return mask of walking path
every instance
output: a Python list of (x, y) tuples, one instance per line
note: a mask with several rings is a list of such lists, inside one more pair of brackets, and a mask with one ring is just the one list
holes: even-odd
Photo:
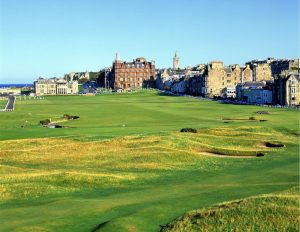
[(6, 105), (5, 109), (1, 109), (0, 112), (14, 111), (12, 110), (14, 110), (15, 96), (8, 96), (8, 101)]

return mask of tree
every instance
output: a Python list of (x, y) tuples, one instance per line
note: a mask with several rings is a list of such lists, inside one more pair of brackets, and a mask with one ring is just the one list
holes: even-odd
[(86, 78), (81, 78), (81, 80), (80, 78), (78, 82), (80, 83), (84, 83), (90, 81)]

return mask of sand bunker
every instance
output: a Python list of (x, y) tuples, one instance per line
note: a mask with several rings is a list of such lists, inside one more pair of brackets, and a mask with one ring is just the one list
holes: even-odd
[(213, 157), (230, 158), (251, 158), (262, 157), (265, 155), (262, 153), (258, 153), (254, 155), (231, 155), (219, 154), (211, 152), (200, 152), (199, 154), (201, 155)]
[(284, 144), (269, 142), (264, 142), (262, 145), (266, 147), (272, 147), (270, 148), (279, 147), (284, 147), (285, 145)]

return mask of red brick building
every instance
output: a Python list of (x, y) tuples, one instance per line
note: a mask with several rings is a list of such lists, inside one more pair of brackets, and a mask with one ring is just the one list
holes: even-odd
[(116, 60), (113, 62), (111, 74), (109, 83), (111, 88), (116, 89), (124, 89), (124, 90), (140, 88), (145, 87), (152, 87), (152, 81), (154, 84), (155, 76), (155, 65), (154, 61), (149, 62), (144, 58), (141, 57), (136, 59), (131, 62), (124, 62), (120, 60), (118, 54), (116, 56)]

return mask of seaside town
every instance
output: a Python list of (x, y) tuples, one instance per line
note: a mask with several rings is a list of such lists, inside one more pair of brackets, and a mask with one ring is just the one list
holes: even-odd
[(225, 66), (222, 61), (211, 61), (208, 63), (182, 68), (180, 64), (180, 57), (176, 52), (173, 58), (173, 67), (161, 69), (155, 67), (155, 61), (149, 61), (142, 57), (136, 58), (132, 62), (122, 60), (117, 52), (111, 67), (107, 67), (95, 72), (71, 72), (61, 77), (54, 77), (50, 78), (40, 77), (36, 79), (31, 87), (14, 88), (8, 87), (4, 88), (0, 88), (0, 94), (2, 98), (9, 95), (38, 97), (46, 95), (54, 95), (83, 94), (92, 95), (111, 92), (131, 92), (143, 88), (152, 88), (167, 92), (171, 94), (196, 96), (223, 101), (230, 103), (241, 104), (274, 105), (284, 107), (298, 108), (300, 104), (300, 82), (299, 69), (300, 71), (299, 59), (282, 59), (268, 58), (264, 60), (252, 60), (247, 62), (242, 66), (235, 64)]

